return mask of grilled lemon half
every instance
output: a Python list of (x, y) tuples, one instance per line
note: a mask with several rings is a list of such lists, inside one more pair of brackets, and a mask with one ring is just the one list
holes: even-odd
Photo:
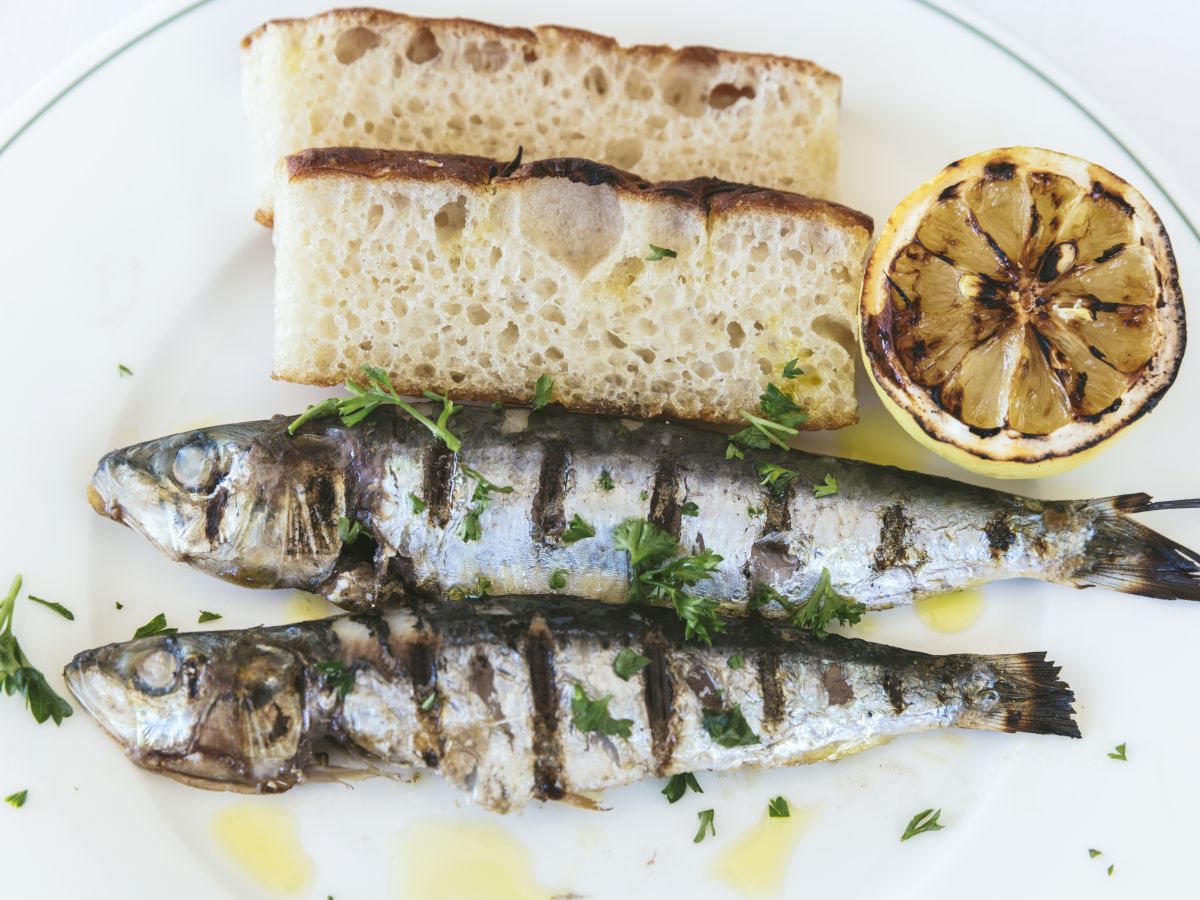
[(886, 223), (868, 264), (860, 306), (862, 351), (871, 378), (886, 407), (907, 431), (936, 453), (972, 471), (1001, 478), (1034, 477), (1071, 469), (1156, 405), (1177, 374), (1186, 343), (1185, 316), (1173, 252), (1158, 215), (1140, 193), (1113, 173), (1079, 158), (1042, 149), (1019, 147), (993, 150), (955, 162), (904, 199)]

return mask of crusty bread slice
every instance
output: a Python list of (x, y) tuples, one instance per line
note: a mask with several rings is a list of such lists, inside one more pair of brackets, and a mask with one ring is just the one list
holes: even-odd
[[(810, 412), (807, 428), (834, 428), (855, 422), (855, 321), (871, 219), (844, 207), (798, 195), (709, 179), (653, 184), (607, 166), (579, 159), (553, 159), (528, 164), (507, 175), (502, 163), (475, 157), (338, 148), (306, 151), (281, 161), (276, 186), (275, 377), (326, 386), (360, 376), (364, 363), (387, 369), (399, 391), (415, 395), (428, 388), (465, 400), (528, 403), (541, 373), (554, 377), (554, 401), (579, 410), (736, 423), (741, 410), (754, 410), (768, 381), (774, 380)], [(791, 358), (799, 358), (804, 376), (783, 381), (780, 371)], [(652, 245), (673, 252), (655, 260)]]
[(654, 180), (688, 178), (699, 172), (822, 197), (832, 197), (837, 163), (840, 78), (810, 62), (783, 57), (690, 47), (620, 46), (612, 39), (577, 30), (546, 25), (529, 31), (458, 19), (428, 19), (369, 9), (334, 10), (311, 18), (268, 22), (243, 40), (243, 88), (256, 162), (263, 189), (259, 218), (269, 224), (271, 171), (280, 157), (311, 147), (356, 146), (471, 154), (508, 159), (523, 145), (526, 157), (580, 156), (637, 171)]

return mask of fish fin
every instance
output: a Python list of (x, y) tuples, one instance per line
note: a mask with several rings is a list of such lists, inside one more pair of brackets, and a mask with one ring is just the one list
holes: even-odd
[(1184, 546), (1130, 518), (1128, 514), (1163, 510), (1200, 508), (1200, 499), (1153, 502), (1149, 494), (1135, 493), (1088, 501), (1087, 505), (1097, 512), (1093, 533), (1084, 551), (1082, 564), (1069, 578), (1078, 587), (1102, 586), (1118, 591), (1162, 599), (1200, 600), (1200, 553)]
[(1047, 660), (1045, 652), (1015, 653), (982, 657), (993, 670), (995, 678), (993, 688), (999, 699), (985, 708), (982, 704), (969, 706), (958, 724), (962, 727), (998, 731), (1049, 734), (1079, 738), (1081, 734), (1073, 715), (1074, 692), (1058, 676), (1060, 667)]

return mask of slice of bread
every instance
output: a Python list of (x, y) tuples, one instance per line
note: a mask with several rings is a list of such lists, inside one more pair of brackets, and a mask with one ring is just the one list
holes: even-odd
[[(277, 169), (274, 239), (276, 254), (274, 375), (282, 379), (325, 386), (360, 377), (364, 363), (386, 369), (402, 394), (432, 389), (463, 400), (528, 403), (540, 374), (554, 377), (554, 401), (578, 410), (737, 424), (740, 410), (754, 410), (768, 381), (774, 381), (810, 412), (807, 428), (834, 428), (855, 422), (856, 308), (872, 224), (867, 216), (838, 205), (795, 194), (708, 179), (653, 184), (599, 163), (555, 158), (525, 165), (506, 175), (503, 163), (472, 157), (335, 147), (288, 156)], [(796, 357), (806, 374), (784, 381), (780, 370)]]
[(271, 171), (280, 157), (311, 147), (349, 146), (403, 148), (511, 159), (521, 145), (528, 159), (576, 155), (637, 171), (654, 180), (688, 178), (699, 172), (822, 197), (832, 197), (837, 163), (840, 78), (810, 62), (777, 56), (723, 51), (700, 47), (620, 46), (612, 39), (577, 30), (546, 25), (529, 31), (458, 19), (428, 19), (369, 9), (333, 10), (310, 18), (268, 22), (243, 40), (243, 92), (262, 189), (259, 219), (269, 224)]

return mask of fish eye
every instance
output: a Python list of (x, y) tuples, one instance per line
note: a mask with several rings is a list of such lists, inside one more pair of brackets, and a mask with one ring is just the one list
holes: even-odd
[(158, 648), (143, 655), (136, 663), (134, 677), (138, 689), (149, 696), (156, 696), (168, 693), (176, 687), (180, 670), (180, 663), (175, 654), (165, 648)]
[(217, 445), (202, 434), (179, 447), (172, 464), (172, 479), (183, 489), (191, 493), (207, 493), (213, 489), (219, 479), (218, 463), (219, 457)]

